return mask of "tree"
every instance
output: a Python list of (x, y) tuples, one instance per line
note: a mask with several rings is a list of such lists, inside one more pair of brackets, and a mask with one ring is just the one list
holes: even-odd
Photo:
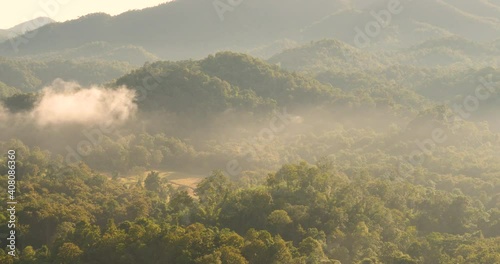
[(285, 231), (285, 229), (290, 223), (291, 225), (292, 221), (287, 212), (283, 210), (275, 210), (267, 217), (267, 221), (270, 226), (272, 230), (282, 235)]
[(26, 111), (30, 111), (34, 107), (35, 103), (37, 100), (37, 96), (34, 94), (17, 94), (10, 97), (3, 99), (3, 101), (5, 105), (10, 111), (14, 113)]
[(58, 250), (57, 256), (56, 258), (59, 264), (75, 264), (80, 263), (80, 257), (82, 256), (83, 252), (78, 246), (72, 243), (64, 243)]
[(224, 202), (227, 200), (231, 190), (231, 186), (228, 178), (224, 175), (222, 171), (218, 170), (219, 171), (213, 171), (211, 176), (206, 178), (200, 182), (195, 190), (195, 192), (199, 199), (200, 205), (198, 215), (201, 219), (203, 221), (211, 225), (217, 225), (219, 215)]
[(309, 237), (300, 242), (299, 247), (299, 251), (302, 255), (306, 257), (306, 263), (309, 264), (316, 264), (321, 263), (321, 261), (325, 259), (325, 254), (324, 254), (322, 246), (320, 242), (310, 237)]
[(220, 252), (221, 256), (221, 260), (222, 264), (248, 264), (248, 261), (243, 257), (238, 249), (232, 247), (224, 246), (218, 250)]
[(27, 264), (36, 263), (36, 252), (33, 248), (32, 246), (26, 246), (22, 251), (20, 258), (22, 264)]
[(14, 264), (14, 260), (16, 260), (10, 255), (5, 252), (4, 249), (0, 249), (0, 263), (5, 264)]
[(192, 223), (191, 216), (194, 205), (194, 199), (189, 195), (187, 191), (178, 191), (173, 194), (169, 202), (168, 207), (169, 213), (172, 218), (172, 222), (176, 224), (182, 224), (186, 225)]
[(151, 171), (147, 176), (145, 181), (144, 182), (144, 183), (146, 190), (151, 191), (159, 194), (162, 188), (160, 176), (159, 177), (159, 172), (153, 171)]

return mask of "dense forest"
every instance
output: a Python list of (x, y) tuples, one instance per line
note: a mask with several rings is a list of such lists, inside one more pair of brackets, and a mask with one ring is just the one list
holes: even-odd
[[(17, 119), (16, 126), (2, 126), (2, 153), (14, 147), (19, 154), (18, 166), (20, 209), (19, 222), (22, 233), (19, 260), (4, 254), (5, 263), (139, 263), (397, 263), (497, 263), (500, 259), (499, 250), (500, 137), (487, 109), (494, 109), (495, 101), (486, 100), (473, 119), (460, 118), (452, 107), (443, 104), (439, 95), (446, 92), (449, 99), (461, 95), (476, 76), (498, 75), (493, 68), (464, 71), (460, 68), (434, 71), (424, 68), (388, 65), (363, 74), (332, 69), (317, 74), (289, 72), (275, 65), (243, 54), (225, 52), (197, 61), (163, 62), (149, 63), (107, 85), (109, 90), (116, 91), (125, 86), (136, 91), (134, 117), (118, 124), (112, 133), (90, 131), (91, 138), (80, 132), (86, 125), (53, 123), (46, 125), (29, 122), (48, 93), (26, 94), (4, 85), (5, 121)], [(178, 171), (208, 177), (193, 184), (178, 184), (168, 171)], [(79, 141), (98, 137), (98, 143), (87, 153), (78, 147)], [(397, 73), (421, 80), (404, 87), (396, 77)], [(72, 146), (79, 159), (74, 159), (66, 146)], [(446, 90), (437, 91), (429, 83)], [(268, 127), (272, 134), (261, 133)], [(284, 116), (280, 124), (276, 116)]]
[[(46, 21), (16, 52), (11, 45), (28, 37), (21, 31), (0, 46), (0, 205), (8, 205), (9, 175), (16, 171), (16, 249), (9, 249), (11, 211), (0, 211), (0, 264), (98, 264), (103, 263), (252, 264), (500, 264), (500, 61), (500, 1), (494, 0), (465, 1), (431, 0), (404, 2), (404, 10), (367, 49), (356, 44), (353, 29), (373, 21), (372, 10), (380, 11), (388, 1), (292, 1), (284, 10), (284, 1), (243, 1), (221, 20), (211, 2), (180, 0), (115, 16), (98, 13), (65, 22)], [(10, 164), (12, 149), (15, 153), (15, 169)], [(14, 30), (0, 31), (1, 37)]]

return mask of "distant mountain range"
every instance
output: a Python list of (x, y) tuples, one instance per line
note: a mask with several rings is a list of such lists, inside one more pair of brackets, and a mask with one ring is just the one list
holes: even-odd
[(500, 0), (427, 0), (394, 2), (386, 0), (363, 1), (331, 0), (298, 0), (294, 1), (280, 0), (271, 1), (261, 0), (243, 1), (238, 5), (231, 6), (224, 1), (177, 0), (154, 7), (131, 11), (115, 16), (100, 13), (88, 15), (75, 20), (62, 23), (52, 23), (42, 27), (35, 36), (22, 35), (12, 40), (18, 49), (14, 51), (11, 43), (0, 44), (0, 55), (9, 56), (25, 56), (78, 48), (94, 42), (106, 42), (113, 46), (131, 45), (144, 48), (148, 52), (156, 55), (163, 59), (173, 60), (204, 57), (208, 54), (223, 50), (241, 51), (245, 52), (256, 51), (269, 56), (269, 52), (264, 51), (286, 40), (290, 43), (304, 44), (310, 41), (328, 38), (334, 38), (354, 46), (379, 49), (392, 48), (407, 48), (430, 39), (455, 36), (478, 42), (491, 42), (500, 38)]
[(407, 65), (421, 67), (438, 67), (454, 65), (475, 65), (479, 67), (492, 66), (496, 66), (500, 65), (500, 45), (496, 42), (488, 42), (482, 43), (474, 42), (458, 36), (448, 36), (450, 37), (433, 38), (413, 46), (390, 51), (376, 52), (360, 49), (343, 42), (331, 39), (327, 39), (316, 41), (280, 52), (271, 57), (268, 61), (273, 64), (277, 64), (286, 69), (294, 71), (319, 72), (335, 69), (340, 71), (345, 70), (371, 70), (383, 68), (392, 65)]
[(50, 61), (55, 59), (70, 60), (92, 60), (115, 61), (120, 61), (127, 62), (133, 65), (141, 66), (148, 61), (155, 61), (160, 60), (160, 58), (141, 47), (130, 45), (125, 45), (121, 46), (115, 45), (105, 42), (91, 42), (79, 47), (44, 53), (30, 56), (30, 59), (45, 61)]
[(56, 22), (50, 18), (46, 17), (39, 17), (25, 22), (24, 22), (13, 27), (8, 29), (0, 29), (0, 42), (2, 42), (10, 38), (17, 36), (22, 35), (30, 31), (32, 31), (51, 23), (52, 23)]

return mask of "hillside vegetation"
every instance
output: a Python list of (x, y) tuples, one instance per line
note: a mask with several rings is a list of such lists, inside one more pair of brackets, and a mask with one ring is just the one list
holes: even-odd
[[(400, 1), (400, 12), (392, 13), (390, 22), (367, 39), (356, 34), (367, 34), (365, 25), (382, 22), (372, 14), (388, 14), (390, 1), (338, 0), (271, 0), (233, 1), (228, 12), (218, 14), (213, 6), (227, 1), (178, 0), (147, 9), (130, 11), (116, 16), (101, 13), (87, 15), (71, 21), (45, 25), (24, 43), (25, 34), (0, 45), (0, 150), (0, 190), (7, 190), (14, 170), (8, 150), (15, 150), (16, 248), (0, 247), (0, 264), (99, 264), (103, 263), (154, 264), (500, 264), (500, 87), (500, 0), (438, 0)], [(8, 241), (10, 211), (0, 211), (0, 241)], [(10, 201), (6, 191), (0, 198), (2, 205)], [(11, 48), (22, 41), (17, 52)], [(363, 38), (369, 45), (358, 45)]]

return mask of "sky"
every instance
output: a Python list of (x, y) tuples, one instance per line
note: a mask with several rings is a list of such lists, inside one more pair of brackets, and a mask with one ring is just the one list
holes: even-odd
[(157, 5), (170, 0), (23, 0), (19, 1), (5, 0), (0, 0), (0, 29), (7, 29), (26, 21), (43, 16), (49, 17), (60, 22), (77, 18), (90, 13), (103, 12), (113, 15), (119, 14), (132, 9), (140, 9)]

